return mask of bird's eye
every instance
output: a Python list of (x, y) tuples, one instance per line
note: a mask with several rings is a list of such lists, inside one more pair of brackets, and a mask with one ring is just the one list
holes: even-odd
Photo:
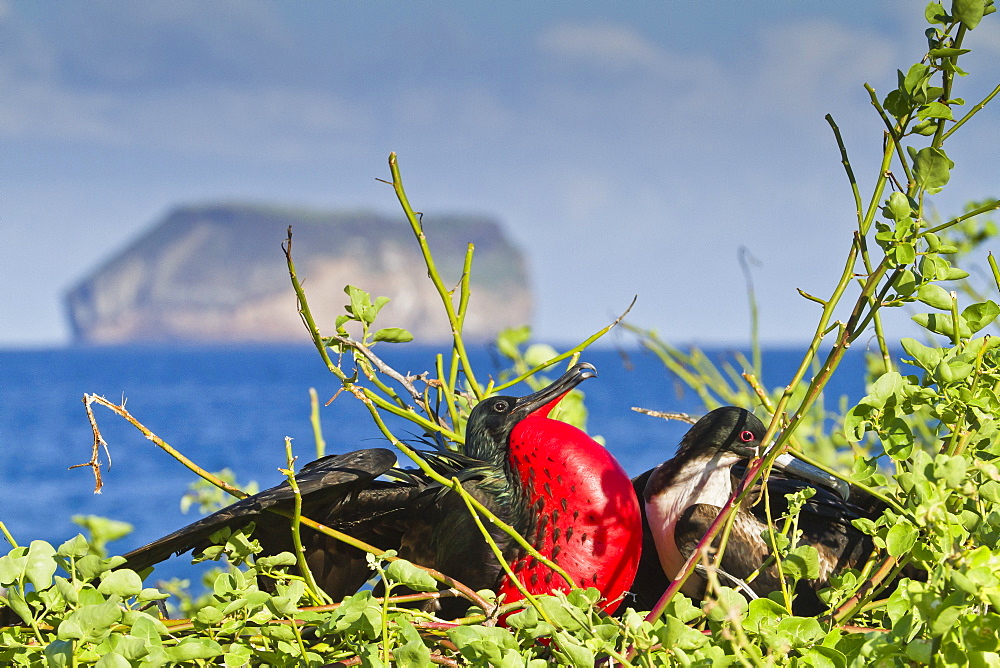
[(493, 409), (495, 412), (502, 413), (507, 411), (508, 407), (508, 403), (504, 400), (496, 400), (493, 405)]
[(755, 438), (754, 434), (748, 430), (743, 430), (740, 435), (740, 440), (745, 443), (748, 443), (754, 440)]

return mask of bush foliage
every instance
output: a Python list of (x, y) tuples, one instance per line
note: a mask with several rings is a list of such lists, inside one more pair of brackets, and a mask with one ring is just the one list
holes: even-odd
[[(649, 331), (629, 326), (664, 365), (697, 392), (707, 408), (736, 403), (769, 417), (767, 462), (789, 448), (849, 474), (839, 476), (883, 499), (889, 507), (881, 517), (856, 523), (880, 548), (861, 571), (844, 571), (822, 595), (830, 610), (817, 618), (793, 616), (787, 591), (749, 602), (732, 589), (716, 585), (700, 606), (679, 593), (663, 599), (653, 612), (629, 610), (617, 618), (600, 613), (593, 589), (542, 597), (530, 604), (495, 605), (490, 592), (477, 593), (469, 617), (449, 623), (403, 605), (410, 600), (441, 595), (436, 575), (387, 553), (369, 555), (373, 574), (387, 583), (383, 597), (366, 590), (335, 603), (294, 570), (295, 556), (255, 557), (261, 549), (247, 530), (220, 536), (212, 557), (226, 556), (229, 565), (211, 574), (207, 593), (197, 600), (182, 596), (181, 619), (167, 619), (159, 607), (169, 593), (148, 586), (103, 547), (127, 528), (101, 518), (79, 518), (91, 537), (77, 536), (56, 547), (39, 540), (14, 547), (0, 559), (1, 612), (19, 623), (0, 629), (0, 662), (11, 665), (81, 666), (248, 665), (495, 665), (722, 665), (858, 666), (908, 664), (1000, 666), (1000, 339), (990, 335), (1000, 309), (987, 290), (969, 285), (962, 258), (991, 238), (996, 228), (981, 216), (1000, 207), (997, 199), (981, 201), (942, 223), (927, 214), (930, 198), (948, 185), (953, 165), (944, 147), (998, 91), (969, 107), (954, 93), (965, 35), (994, 11), (993, 0), (953, 0), (950, 7), (934, 1), (925, 8), (927, 52), (898, 76), (898, 86), (881, 98), (866, 85), (883, 128), (882, 161), (866, 190), (858, 181), (834, 120), (828, 116), (858, 214), (842, 273), (828, 297), (801, 294), (821, 307), (815, 334), (793, 379), (774, 392), (761, 386), (759, 354), (717, 367), (698, 350), (682, 351)], [(387, 417), (415, 426), (441, 447), (461, 450), (467, 412), (479, 399), (523, 381), (540, 387), (546, 370), (577, 355), (613, 325), (564, 353), (531, 342), (528, 328), (505, 331), (496, 344), (510, 371), (486, 383), (471, 367), (462, 338), (474, 248), (469, 247), (461, 280), (453, 290), (442, 281), (425, 241), (422, 219), (408, 203), (394, 154), (390, 159), (391, 181), (455, 334), (452, 349), (429, 362), (427, 374), (409, 377), (391, 368), (376, 353), (377, 346), (412, 340), (403, 328), (374, 325), (386, 299), (348, 285), (346, 310), (325, 334), (313, 319), (293, 262), (290, 233), (284, 249), (304, 322), (324, 363), (348, 392), (363, 401), (384, 436), (433, 478), (436, 474), (386, 424)], [(857, 404), (832, 411), (823, 401), (823, 388), (851, 343), (875, 335), (867, 395)], [(773, 541), (789, 577), (809, 577), (811, 555), (794, 546), (794, 517)], [(905, 306), (919, 311), (912, 317), (923, 337), (899, 340), (903, 355), (882, 329), (881, 311)], [(563, 408), (562, 418), (585, 427), (586, 409), (578, 395)], [(89, 394), (86, 401), (109, 407), (181, 459), (121, 407)], [(202, 486), (186, 502), (210, 507), (219, 500)], [(902, 579), (891, 595), (879, 597), (886, 585), (916, 567), (926, 575)], [(246, 495), (225, 480), (200, 472), (214, 486), (238, 496)], [(260, 590), (256, 575), (268, 575), (276, 584), (274, 593)], [(495, 624), (498, 612), (514, 611), (504, 627)], [(993, 278), (1000, 291), (1000, 271), (990, 255)], [(95, 422), (95, 474), (100, 438)], [(317, 451), (323, 452), (317, 418)]]

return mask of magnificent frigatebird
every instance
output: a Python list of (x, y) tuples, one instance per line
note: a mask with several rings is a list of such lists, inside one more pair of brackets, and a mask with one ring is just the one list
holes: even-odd
[[(746, 471), (747, 460), (757, 454), (766, 430), (761, 421), (748, 411), (733, 406), (715, 409), (697, 421), (683, 438), (673, 458), (635, 478), (633, 484), (643, 509), (644, 545), (638, 574), (632, 589), (635, 600), (629, 604), (640, 609), (650, 609), (682, 567), (721, 510)], [(800, 510), (798, 526), (802, 534), (798, 544), (813, 545), (819, 554), (819, 577), (815, 580), (799, 580), (792, 609), (798, 615), (816, 615), (826, 609), (815, 592), (829, 585), (830, 575), (849, 568), (861, 568), (875, 548), (870, 537), (854, 527), (850, 521), (864, 517), (877, 517), (884, 508), (874, 497), (790, 456), (780, 456), (766, 481), (768, 510), (760, 500), (763, 490), (759, 484), (737, 511), (733, 526), (719, 566), (723, 585), (739, 584), (767, 562), (772, 552), (760, 534), (768, 528), (767, 512), (776, 523), (789, 512), (786, 495), (810, 486), (815, 491)], [(772, 560), (748, 586), (758, 597), (779, 589), (778, 571)], [(706, 584), (704, 578), (695, 572), (681, 590), (694, 598), (702, 598)]]
[[(607, 450), (577, 428), (547, 417), (556, 404), (575, 386), (596, 374), (592, 364), (578, 364), (546, 388), (525, 397), (492, 396), (475, 405), (467, 421), (465, 451), (462, 455), (439, 451), (422, 453), (429, 463), (446, 477), (458, 477), (465, 489), (502, 520), (511, 525), (541, 553), (561, 566), (579, 586), (599, 589), (606, 609), (613, 609), (633, 581), (642, 539), (639, 506), (627, 474)], [(396, 459), (389, 450), (373, 449), (322, 458), (303, 467), (296, 477), (302, 496), (302, 515), (386, 550), (397, 549), (399, 556), (449, 575), (475, 590), (490, 588), (504, 595), (507, 603), (521, 598), (472, 519), (461, 496), (434, 482), (419, 470), (393, 468)], [(287, 482), (241, 500), (174, 533), (127, 554), (125, 567), (141, 570), (173, 555), (209, 546), (209, 536), (223, 527), (238, 528), (255, 521), (255, 535), (268, 555), (292, 549), (289, 520), (266, 509), (292, 509), (293, 495)], [(337, 600), (358, 590), (372, 575), (363, 552), (325, 535), (303, 528), (302, 539), (307, 562), (319, 586)], [(507, 534), (494, 527), (489, 531), (517, 576), (531, 594), (569, 589), (563, 579), (542, 563), (530, 557)], [(454, 599), (442, 602), (441, 616), (459, 616), (468, 605)]]

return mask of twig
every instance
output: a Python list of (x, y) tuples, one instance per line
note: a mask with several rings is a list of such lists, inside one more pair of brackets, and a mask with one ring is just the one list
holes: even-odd
[(668, 412), (660, 411), (638, 407), (631, 407), (631, 410), (643, 414), (668, 420), (680, 421), (690, 424), (694, 424), (697, 420), (686, 413), (680, 412)]
[(196, 464), (160, 438), (135, 418), (121, 405), (117, 405), (100, 396), (92, 394), (84, 394), (84, 401), (91, 424), (94, 436), (94, 449), (91, 461), (69, 467), (74, 468), (88, 466), (94, 471), (95, 479), (95, 493), (100, 493), (102, 486), (100, 474), (100, 463), (97, 456), (98, 446), (103, 444), (107, 452), (107, 446), (100, 433), (91, 408), (91, 403), (96, 403), (109, 409), (130, 423), (158, 447), (162, 449), (195, 474), (237, 498), (245, 498), (248, 494), (224, 481)]
[(515, 385), (535, 374), (566, 359), (571, 358), (600, 338), (613, 328), (622, 322), (622, 321), (630, 311), (636, 302), (638, 297), (635, 295), (629, 305), (622, 314), (617, 317), (614, 321), (591, 336), (581, 343), (569, 350), (533, 368), (510, 381), (493, 388), (493, 392), (498, 392)]
[(317, 459), (322, 458), (325, 454), (326, 443), (322, 433), (322, 429), (319, 408), (318, 395), (315, 388), (309, 388), (310, 402), (310, 421), (313, 431)]
[(380, 372), (392, 378), (405, 388), (414, 400), (423, 410), (428, 411), (422, 395), (415, 387), (408, 376), (403, 375), (388, 365), (372, 351), (370, 347), (353, 339), (334, 334), (325, 336), (324, 338), (335, 341), (340, 344), (356, 350), (372, 363)]

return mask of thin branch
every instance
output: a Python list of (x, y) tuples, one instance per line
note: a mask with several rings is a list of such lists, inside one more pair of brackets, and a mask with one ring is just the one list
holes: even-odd
[(617, 317), (614, 321), (591, 336), (584, 341), (573, 348), (533, 368), (510, 381), (502, 384), (493, 388), (493, 392), (498, 392), (515, 385), (533, 375), (564, 360), (572, 357), (580, 352), (599, 339), (623, 320), (633, 307), (637, 300), (638, 296), (635, 296), (622, 314)]
[(418, 391), (412, 383), (412, 376), (405, 376), (387, 364), (373, 352), (369, 346), (350, 338), (334, 334), (325, 336), (325, 338), (356, 350), (372, 363), (378, 371), (391, 378), (403, 386), (422, 410), (427, 411), (427, 407), (424, 403), (422, 394)]
[(668, 420), (680, 421), (690, 424), (694, 424), (697, 420), (686, 413), (678, 412), (666, 412), (643, 408), (641, 407), (631, 407), (631, 410), (643, 414)]
[(965, 123), (974, 115), (983, 109), (1000, 91), (1000, 85), (998, 85), (980, 102), (975, 105), (947, 131), (942, 136), (942, 141), (946, 140), (951, 134)]
[(84, 400), (94, 435), (94, 455), (91, 461), (73, 466), (72, 468), (87, 466), (91, 467), (95, 476), (95, 493), (100, 493), (102, 485), (100, 474), (100, 463), (97, 459), (98, 444), (102, 444), (107, 447), (99, 431), (90, 406), (91, 402), (102, 405), (126, 420), (142, 433), (145, 437), (197, 475), (230, 494), (240, 499), (245, 498), (248, 494), (224, 481), (196, 464), (160, 438), (135, 418), (121, 405), (117, 405), (100, 396), (92, 394), (84, 394)]

